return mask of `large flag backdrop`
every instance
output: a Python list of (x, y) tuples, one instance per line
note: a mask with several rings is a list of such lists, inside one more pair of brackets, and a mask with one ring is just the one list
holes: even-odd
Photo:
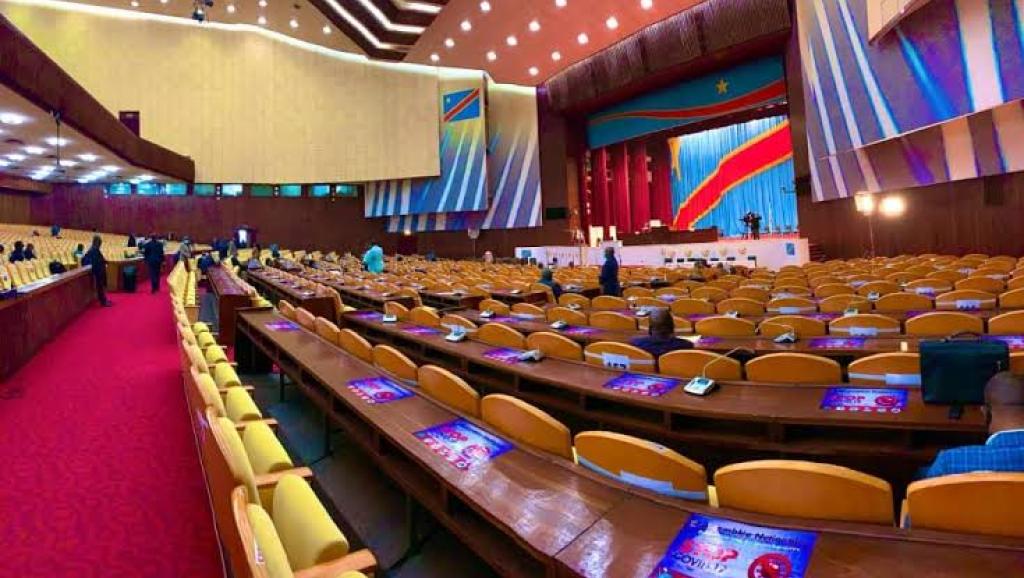
[(762, 231), (797, 231), (797, 213), (794, 183), (793, 154), (788, 117), (780, 116), (751, 121), (669, 139), (673, 162), (672, 192), (675, 215), (673, 227), (677, 229), (700, 229), (716, 226), (723, 236), (739, 236), (746, 231), (741, 219), (750, 210), (762, 215)]

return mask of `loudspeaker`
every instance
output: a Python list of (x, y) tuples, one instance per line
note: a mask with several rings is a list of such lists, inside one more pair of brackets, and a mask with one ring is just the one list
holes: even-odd
[(1002, 206), (1005, 201), (1005, 192), (1007, 177), (1004, 175), (996, 175), (983, 178), (983, 201), (985, 206)]
[(565, 220), (568, 215), (568, 211), (566, 207), (551, 207), (545, 209), (544, 214), (544, 220)]
[(131, 132), (137, 136), (140, 136), (140, 115), (139, 111), (119, 111), (119, 119)]

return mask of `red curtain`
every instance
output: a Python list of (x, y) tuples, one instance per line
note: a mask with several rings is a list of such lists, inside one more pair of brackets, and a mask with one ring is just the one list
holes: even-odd
[(610, 146), (611, 166), (612, 174), (610, 192), (611, 205), (610, 203), (612, 221), (617, 228), (617, 234), (620, 238), (633, 232), (630, 201), (628, 147), (624, 142)]
[[(605, 227), (609, 224), (610, 204), (608, 174), (608, 151), (604, 148), (592, 150), (591, 163), (592, 211), (592, 225)], [(601, 238), (608, 238), (606, 232)]]
[(666, 139), (659, 139), (649, 144), (648, 151), (652, 157), (651, 166), (652, 177), (650, 201), (651, 218), (660, 220), (664, 225), (671, 226), (674, 219), (671, 186), (672, 168), (671, 150)]
[(646, 228), (651, 218), (650, 184), (649, 179), (647, 145), (643, 141), (629, 145), (631, 219), (634, 231), (640, 231)]
[(590, 152), (583, 150), (578, 157), (578, 167), (576, 172), (578, 189), (578, 201), (577, 206), (578, 214), (578, 223), (584, 239), (589, 242), (589, 226), (592, 222), (593, 215), (588, 211), (592, 211), (592, 193), (590, 185), (590, 159), (592, 156)]

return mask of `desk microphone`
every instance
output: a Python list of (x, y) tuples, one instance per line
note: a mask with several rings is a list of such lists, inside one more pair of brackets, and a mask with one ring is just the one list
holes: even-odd
[(783, 344), (790, 344), (798, 342), (798, 335), (795, 329), (791, 326), (785, 324), (769, 322), (770, 324), (777, 325), (787, 330), (786, 332), (777, 336), (772, 340), (776, 343)]
[(757, 354), (752, 350), (744, 346), (740, 346), (732, 349), (724, 354), (716, 354), (716, 357), (704, 365), (701, 372), (701, 376), (692, 378), (682, 390), (693, 395), (704, 396), (711, 392), (716, 385), (715, 380), (706, 377), (707, 370), (713, 365), (723, 359), (729, 359), (731, 354), (741, 351), (747, 352), (751, 354)]

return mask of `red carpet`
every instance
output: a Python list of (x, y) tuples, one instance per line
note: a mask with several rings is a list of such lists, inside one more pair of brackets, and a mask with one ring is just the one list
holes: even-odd
[(0, 520), (0, 578), (215, 578), (223, 575), (204, 480), (190, 427), (181, 383), (172, 317), (165, 286), (163, 294), (113, 294), (114, 308), (92, 307), (76, 320), (8, 382), (0, 385)]

